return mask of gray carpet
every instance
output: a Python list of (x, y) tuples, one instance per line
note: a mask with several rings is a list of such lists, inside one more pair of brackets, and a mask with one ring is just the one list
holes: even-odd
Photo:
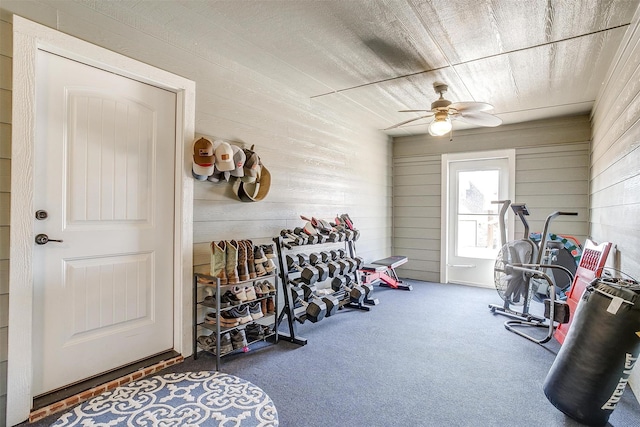
[[(582, 425), (567, 417), (550, 404), (541, 388), (559, 347), (555, 340), (540, 346), (505, 330), (502, 324), (507, 318), (489, 313), (487, 304), (501, 302), (495, 290), (411, 281), (414, 291), (405, 291), (376, 287), (375, 292), (381, 303), (369, 312), (347, 309), (316, 324), (307, 323), (299, 327), (300, 334), (309, 340), (305, 347), (281, 341), (278, 345), (265, 345), (246, 353), (222, 358), (222, 371), (242, 378), (262, 388), (272, 399), (277, 409), (281, 427), (366, 426), (553, 426), (572, 427)], [(640, 406), (628, 386), (622, 400), (610, 418), (610, 425), (616, 427), (640, 426)], [(192, 358), (170, 369), (178, 372), (214, 369), (215, 359), (206, 355), (193, 362)], [(32, 425), (49, 425), (56, 417)], [(541, 304), (535, 303), (534, 309), (542, 309)]]

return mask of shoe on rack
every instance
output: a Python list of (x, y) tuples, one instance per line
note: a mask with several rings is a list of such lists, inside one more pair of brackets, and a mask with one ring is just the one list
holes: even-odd
[[(233, 347), (230, 333), (228, 332), (223, 334), (222, 334), (220, 338), (220, 351), (221, 355), (233, 351)], [(215, 351), (215, 344), (214, 346), (214, 353)]]
[(248, 260), (247, 247), (244, 240), (237, 241), (238, 249), (238, 259), (237, 268), (238, 276), (240, 281), (246, 281), (250, 279), (247, 261)]
[(242, 330), (235, 330), (230, 332), (230, 336), (233, 349), (240, 349), (244, 348), (248, 346), (247, 339), (246, 335), (244, 330), (240, 329)]
[(254, 323), (246, 326), (245, 330), (246, 334), (246, 337), (247, 341), (251, 342), (260, 340), (264, 339), (265, 336), (263, 331), (263, 327), (260, 325)]
[(261, 307), (261, 311), (264, 313), (267, 313), (267, 299), (262, 299), (260, 302)]
[(254, 248), (254, 262), (255, 264), (259, 264), (263, 263), (267, 261), (267, 259), (261, 245), (255, 245)]
[(243, 286), (235, 286), (232, 288), (232, 292), (239, 301), (247, 301), (247, 297), (245, 287)]
[(250, 313), (248, 304), (245, 304), (238, 307), (233, 308), (226, 313), (239, 321), (240, 324), (245, 324), (250, 322), (253, 320)]
[(257, 277), (261, 277), (267, 275), (267, 272), (265, 268), (263, 263), (255, 263), (255, 267), (256, 275)]
[(270, 314), (275, 313), (275, 306), (274, 299), (275, 298), (271, 297), (266, 300), (267, 302), (267, 314)]
[(267, 280), (263, 281), (263, 291), (266, 288), (267, 293), (270, 295), (275, 295), (276, 293), (276, 288), (274, 284), (269, 281), (265, 281)]
[(210, 351), (215, 350), (216, 343), (215, 340), (215, 336), (216, 335), (213, 334), (209, 335), (202, 335), (197, 338), (197, 342), (203, 350)]
[(262, 251), (264, 252), (264, 256), (265, 256), (272, 259), (276, 257), (276, 253), (272, 243), (267, 243), (266, 245), (262, 245)]
[(216, 324), (217, 320), (217, 317), (215, 313), (206, 313), (204, 317), (204, 323), (211, 324)]
[(255, 279), (257, 276), (255, 269), (254, 250), (254, 246), (251, 240), (245, 240), (244, 243), (247, 250), (247, 265), (250, 279)]
[(234, 327), (239, 325), (240, 323), (239, 317), (236, 316), (231, 312), (237, 309), (235, 307), (230, 310), (222, 312), (220, 316), (220, 325), (226, 328)]
[(252, 285), (245, 287), (245, 292), (247, 300), (248, 301), (253, 301), (253, 300), (257, 299), (257, 297), (254, 286)]
[(230, 290), (228, 290), (221, 296), (220, 303), (220, 308), (224, 308), (229, 307), (233, 305), (237, 305), (241, 303), (241, 302), (235, 294)]
[(258, 282), (254, 284), (254, 289), (256, 296), (256, 298), (261, 298), (265, 296), (266, 296), (262, 287), (262, 282)]
[(253, 320), (256, 320), (264, 316), (264, 314), (261, 309), (261, 305), (257, 300), (256, 302), (249, 304), (248, 305), (250, 314)]

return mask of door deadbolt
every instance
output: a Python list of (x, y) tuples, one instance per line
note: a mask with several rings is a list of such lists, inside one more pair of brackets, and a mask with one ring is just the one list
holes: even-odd
[(49, 242), (64, 242), (61, 240), (50, 239), (46, 234), (40, 234), (36, 235), (35, 240), (36, 244), (41, 245), (43, 245)]
[(37, 210), (35, 214), (36, 219), (41, 220), (47, 219), (48, 215), (47, 211), (43, 210)]

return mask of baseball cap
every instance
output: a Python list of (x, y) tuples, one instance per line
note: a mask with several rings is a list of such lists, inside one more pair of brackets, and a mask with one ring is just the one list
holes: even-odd
[(220, 140), (216, 140), (214, 143), (215, 160), (215, 164), (216, 168), (220, 171), (231, 171), (235, 169), (235, 166), (233, 157), (234, 153), (232, 148), (230, 144), (224, 141)]
[(201, 176), (207, 176), (212, 174), (214, 170), (214, 151), (212, 142), (208, 138), (201, 137), (194, 142), (193, 147), (193, 162), (192, 171), (194, 175)]

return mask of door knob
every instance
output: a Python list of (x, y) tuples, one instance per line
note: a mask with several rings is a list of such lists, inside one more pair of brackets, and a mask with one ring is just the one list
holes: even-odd
[(36, 235), (35, 240), (36, 244), (41, 245), (43, 245), (49, 242), (64, 242), (61, 240), (50, 239), (46, 234), (40, 234)]

